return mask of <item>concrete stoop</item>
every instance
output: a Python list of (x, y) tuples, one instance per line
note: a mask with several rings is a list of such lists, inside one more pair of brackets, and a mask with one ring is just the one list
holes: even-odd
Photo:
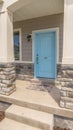
[[(13, 130), (22, 130), (21, 129), (21, 128), (19, 129), (19, 125), (21, 127), (23, 128), (24, 126), (25, 130), (29, 130), (27, 129), (32, 130), (53, 130), (54, 122), (54, 120), (53, 115), (45, 112), (43, 112), (36, 110), (28, 108), (15, 105), (11, 105), (6, 111), (5, 116), (6, 114), (6, 119), (1, 122), (7, 122), (6, 123), (8, 122), (8, 119), (10, 121), (9, 126), (10, 128), (10, 124), (11, 126), (13, 122), (14, 122), (13, 126), (16, 127), (18, 123), (18, 129), (13, 128)], [(29, 126), (25, 127), (25, 124)], [(9, 130), (7, 129), (1, 129), (4, 130)], [(0, 128), (1, 126), (2, 123), (0, 124)], [(24, 125), (23, 127), (21, 126)], [(9, 129), (11, 130), (11, 128)], [(5, 127), (5, 124), (4, 125)]]
[(11, 119), (5, 118), (0, 124), (0, 130), (40, 130), (42, 129), (32, 127), (28, 125), (26, 125), (22, 123), (15, 121)]

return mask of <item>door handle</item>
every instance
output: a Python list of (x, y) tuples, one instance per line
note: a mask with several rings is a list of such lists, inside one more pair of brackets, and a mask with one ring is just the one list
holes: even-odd
[(37, 53), (36, 58), (36, 62), (38, 65), (39, 61), (39, 55)]

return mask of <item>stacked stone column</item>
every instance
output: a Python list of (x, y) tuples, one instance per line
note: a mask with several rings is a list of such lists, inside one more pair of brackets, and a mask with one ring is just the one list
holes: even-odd
[(9, 95), (16, 90), (15, 83), (16, 77), (14, 64), (12, 63), (3, 63), (5, 64), (0, 64), (0, 94)]
[(61, 89), (60, 93), (61, 97), (60, 102), (60, 106), (66, 108), (73, 109), (73, 65), (62, 65), (61, 70), (61, 78), (59, 80), (61, 84)]

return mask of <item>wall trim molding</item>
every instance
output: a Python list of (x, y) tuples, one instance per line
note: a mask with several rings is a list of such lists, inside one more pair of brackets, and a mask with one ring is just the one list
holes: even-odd
[(17, 28), (16, 30), (15, 28), (13, 32), (15, 32), (19, 31), (19, 41), (20, 53), (19, 51), (20, 55), (18, 56), (20, 56), (20, 60), (14, 60), (18, 62), (21, 61), (22, 61), (22, 37), (21, 32), (21, 28)]
[(21, 60), (17, 61), (15, 59), (14, 63), (25, 63), (30, 64), (30, 63), (34, 64), (34, 62), (30, 61), (19, 61)]
[(62, 59), (62, 64), (69, 64), (73, 65), (73, 57), (67, 57)]

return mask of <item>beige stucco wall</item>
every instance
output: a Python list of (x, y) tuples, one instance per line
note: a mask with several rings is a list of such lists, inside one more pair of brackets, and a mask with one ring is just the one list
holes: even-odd
[(16, 22), (14, 24), (14, 29), (16, 29), (21, 28), (22, 40), (22, 61), (31, 61), (32, 59), (32, 44), (31, 42), (27, 43), (26, 36), (27, 34), (31, 34), (33, 32), (31, 31), (43, 29), (54, 28), (59, 27), (59, 62), (63, 61), (62, 60), (62, 56), (63, 44), (63, 14), (57, 14), (55, 15), (46, 16), (44, 17), (36, 18), (28, 20)]

